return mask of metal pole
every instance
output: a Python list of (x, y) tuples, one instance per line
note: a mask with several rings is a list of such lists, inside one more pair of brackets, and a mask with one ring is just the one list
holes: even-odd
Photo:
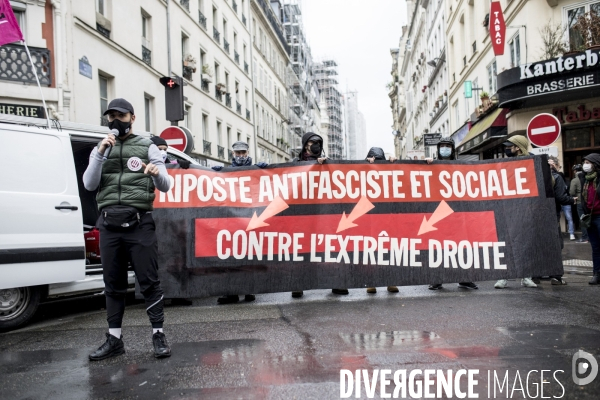
[(172, 76), (171, 61), (171, 50), (170, 19), (170, 4), (171, 4), (170, 0), (166, 0), (167, 4), (167, 40), (168, 62), (168, 77)]
[(38, 87), (40, 91), (41, 99), (42, 97), (43, 106), (45, 111), (48, 128), (49, 129), (51, 129), (51, 125), (49, 117), (49, 114), (41, 87), (37, 72), (37, 71), (34, 64), (29, 50), (24, 39), (23, 38), (23, 43), (30, 61), (32, 68), (32, 70), (35, 76)]

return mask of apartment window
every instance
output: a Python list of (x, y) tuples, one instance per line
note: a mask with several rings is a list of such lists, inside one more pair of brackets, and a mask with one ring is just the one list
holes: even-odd
[(219, 121), (217, 121), (216, 125), (217, 131), (217, 143), (220, 147), (222, 144), (222, 123)]
[(217, 8), (215, 7), (213, 7), (213, 25), (214, 29), (218, 31), (218, 25)]
[(223, 19), (223, 39), (226, 40), (227, 40), (228, 35), (227, 34), (227, 20), (225, 19)]
[[(480, 92), (475, 92), (473, 93), (477, 93), (472, 96), (473, 102), (473, 109), (476, 109), (479, 105), (480, 100), (479, 95), (476, 95), (482, 93), (482, 91), (478, 91)], [(478, 80), (477, 78), (472, 81), (472, 86), (473, 88), (477, 88), (479, 87)]]
[(208, 129), (209, 129), (208, 115), (206, 114), (202, 114), (202, 139), (206, 141), (208, 141), (209, 137), (209, 133)]
[(220, 67), (218, 63), (216, 62), (215, 61), (214, 68), (215, 79), (214, 83), (217, 84), (221, 83), (220, 78)]
[(185, 103), (184, 108), (185, 109), (183, 125), (190, 130), (192, 129), (191, 118), (191, 106)]
[(489, 91), (490, 96), (496, 93), (497, 87), (497, 71), (496, 60), (495, 60), (490, 64), (487, 67)]
[(148, 18), (146, 15), (142, 14), (142, 37), (146, 39), (148, 39), (148, 25), (149, 23)]
[(106, 11), (106, 0), (96, 0), (96, 10), (99, 14), (106, 15), (105, 13)]
[(105, 111), (108, 109), (108, 100), (109, 82), (109, 78), (106, 77), (101, 75), (100, 77), (99, 75), (100, 94), (101, 116), (103, 116)]
[(227, 149), (231, 149), (232, 145), (231, 136), (231, 127), (228, 126), (226, 130), (227, 140)]
[(151, 132), (152, 130), (151, 122), (152, 114), (152, 108), (153, 102), (152, 98), (146, 95), (144, 98), (145, 121), (145, 128), (146, 132)]
[(237, 141), (241, 141), (241, 135), (242, 135), (240, 131), (238, 131), (237, 134)]
[(453, 111), (455, 119), (456, 124), (456, 128), (457, 130), (460, 126), (460, 118), (459, 105), (457, 100), (453, 105)]
[(509, 43), (509, 49), (511, 60), (511, 67), (517, 67), (521, 64), (520, 55), (520, 36), (517, 34)]
[(574, 27), (576, 25), (578, 18), (585, 13), (590, 11), (594, 11), (600, 15), (600, 2), (591, 2), (587, 4), (580, 5), (570, 8), (565, 8), (566, 25), (568, 29), (569, 42), (570, 50), (581, 50), (584, 46), (583, 39), (580, 33), (575, 30)]
[(206, 57), (207, 59), (206, 52), (202, 49), (200, 49), (200, 56), (199, 63), (201, 70), (203, 66), (208, 64)]

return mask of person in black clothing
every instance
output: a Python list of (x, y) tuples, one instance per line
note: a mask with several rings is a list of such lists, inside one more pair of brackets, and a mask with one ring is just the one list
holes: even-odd
[[(385, 161), (386, 159), (385, 154), (383, 149), (378, 147), (372, 147), (369, 151), (366, 158), (367, 161), (372, 164), (376, 161)], [(393, 293), (399, 292), (397, 286), (387, 286), (387, 291)], [(376, 287), (368, 287), (366, 291), (370, 294), (374, 294), (377, 293)], [(395, 156), (390, 156), (389, 161), (394, 163), (396, 160)]]
[(181, 168), (186, 169), (190, 168), (191, 162), (184, 160), (178, 160), (174, 158), (170, 159), (167, 152), (168, 146), (169, 148), (167, 141), (159, 136), (154, 136), (149, 139), (158, 147), (162, 158), (165, 165), (172, 164), (178, 164)]
[[(323, 140), (321, 136), (312, 132), (309, 132), (302, 136), (302, 149), (298, 157), (294, 159), (294, 162), (311, 161), (316, 161), (320, 164), (324, 164), (327, 158), (324, 152), (323, 145)], [(349, 293), (347, 289), (332, 289), (332, 293), (345, 295)], [(292, 298), (298, 298), (303, 296), (303, 291), (292, 291)]]
[[(236, 167), (251, 166), (252, 164), (252, 159), (249, 155), (249, 145), (245, 142), (239, 141), (232, 144), (233, 159), (231, 167), (236, 168)], [(227, 295), (217, 298), (218, 304), (229, 304), (239, 302), (239, 295)], [(255, 294), (246, 294), (244, 298), (245, 301), (250, 302), (255, 300)], [(255, 165), (261, 168), (265, 168), (269, 164), (262, 162), (260, 162)], [(219, 166), (213, 166), (212, 169), (219, 172), (223, 167)]]
[[(449, 137), (442, 137), (437, 145), (438, 161), (442, 161), (457, 160), (454, 140)], [(459, 288), (468, 289), (478, 289), (478, 287), (475, 283), (471, 282), (460, 282), (458, 285)], [(434, 283), (429, 285), (429, 290), (438, 290), (443, 288), (442, 283)], [(429, 158), (425, 161), (429, 164), (433, 163), (433, 159)]]
[[(575, 205), (577, 200), (577, 199), (569, 195), (567, 186), (562, 176), (559, 172), (559, 160), (555, 157), (551, 156), (548, 161), (552, 175), (553, 187), (555, 199), (556, 213), (558, 225), (558, 231), (561, 247), (561, 251), (564, 247), (564, 242), (560, 228), (560, 214), (562, 205)], [(552, 285), (567, 285), (563, 278), (562, 280), (562, 275), (550, 275)], [(536, 284), (540, 283), (540, 277), (534, 277), (533, 280)]]

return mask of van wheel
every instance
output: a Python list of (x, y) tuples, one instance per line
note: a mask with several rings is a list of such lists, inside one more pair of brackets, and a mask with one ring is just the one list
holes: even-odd
[(0, 289), (0, 332), (4, 332), (16, 329), (28, 323), (35, 313), (40, 303), (42, 292), (41, 287), (23, 287), (19, 288)]

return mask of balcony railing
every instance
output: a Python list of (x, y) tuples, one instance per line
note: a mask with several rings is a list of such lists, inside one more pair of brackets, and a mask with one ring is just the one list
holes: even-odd
[(220, 44), (220, 34), (218, 30), (214, 27), (213, 28), (213, 37), (215, 41)]
[(206, 92), (208, 93), (209, 91), (209, 82), (204, 80), (201, 80), (201, 89)]
[(240, 103), (236, 101), (236, 111), (240, 116), (242, 113), (242, 107)]
[(228, 93), (226, 93), (225, 98), (225, 102), (226, 106), (231, 108), (232, 106), (232, 102), (231, 95)]
[(108, 117), (104, 116), (103, 116), (99, 118), (101, 119), (100, 124), (102, 126), (108, 126), (109, 124), (109, 122)]
[(246, 15), (242, 14), (242, 21), (245, 26), (247, 22), (247, 21), (245, 16)]
[(251, 119), (251, 115), (250, 110), (246, 109), (246, 118), (249, 122)]
[(234, 59), (235, 61), (239, 66), (240, 62), (239, 54), (238, 52), (234, 50)]
[(207, 20), (206, 18), (200, 10), (199, 13), (199, 23), (206, 31), (207, 27)]
[(191, 1), (187, 0), (180, 0), (180, 4), (189, 12), (190, 11), (189, 2)]
[(229, 55), (230, 49), (229, 43), (225, 38), (224, 40), (224, 49)]
[(151, 66), (151, 50), (142, 45), (142, 59), (147, 65)]
[(215, 98), (220, 101), (224, 100), (223, 99), (223, 95), (221, 91), (217, 88), (215, 88)]
[(219, 145), (217, 146), (218, 152), (218, 158), (223, 159), (225, 158), (225, 150), (224, 152), (225, 148)]
[(110, 32), (112, 32), (101, 25), (100, 24), (96, 24), (96, 30), (103, 36), (109, 39), (110, 39)]
[(211, 142), (209, 142), (205, 140), (203, 140), (203, 153), (207, 155), (212, 155), (211, 150)]
[(233, 10), (237, 13), (237, 4), (235, 0), (232, 0), (232, 6)]
[[(36, 78), (30, 63), (24, 46), (13, 44), (6, 44), (0, 48), (0, 80), (5, 80), (31, 83), (36, 84)], [(47, 49), (28, 46), (29, 48), (38, 77), (41, 85), (50, 86), (52, 82), (51, 59), (50, 51)]]
[(244, 71), (247, 73), (249, 73), (249, 66), (247, 62), (244, 62)]

